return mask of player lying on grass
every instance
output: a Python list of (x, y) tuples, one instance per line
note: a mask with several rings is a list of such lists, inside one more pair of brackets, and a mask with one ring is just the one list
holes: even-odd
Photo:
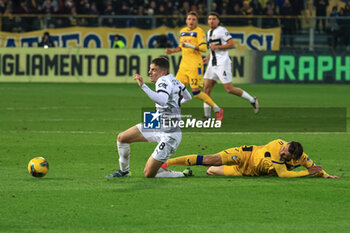
[[(120, 177), (129, 176), (130, 143), (139, 142), (158, 142), (158, 145), (146, 163), (144, 170), (144, 175), (149, 178), (154, 177), (183, 177), (190, 174), (186, 174), (192, 170), (186, 170), (183, 172), (169, 171), (164, 169), (160, 169), (161, 165), (175, 152), (181, 141), (182, 135), (181, 131), (179, 127), (159, 130), (151, 130), (143, 129), (142, 124), (138, 124), (120, 133), (117, 138), (117, 145), (118, 149), (120, 170), (105, 177)], [(150, 81), (155, 83), (156, 92), (151, 90), (144, 82), (142, 77), (138, 74), (134, 74), (134, 79), (151, 100), (155, 102), (157, 112), (152, 116), (157, 118), (161, 114), (163, 120), (172, 120), (181, 115), (181, 104), (192, 99), (190, 94), (182, 83), (176, 79), (173, 75), (168, 73), (169, 69), (169, 63), (167, 58), (161, 57), (152, 60), (149, 71)]]
[[(316, 166), (312, 160), (304, 153), (301, 144), (294, 141), (288, 142), (278, 139), (261, 146), (254, 146), (256, 145), (236, 147), (222, 151), (216, 154), (204, 156), (200, 155), (189, 155), (170, 159), (161, 166), (164, 167), (179, 165), (188, 166), (201, 165), (210, 166), (207, 172), (208, 175), (224, 176), (262, 176), (266, 175), (270, 176), (289, 177), (301, 177), (309, 175), (314, 175), (325, 178), (340, 178), (337, 176), (332, 176), (326, 173), (321, 166)], [(308, 170), (296, 171), (291, 171), (300, 166), (304, 166)]]

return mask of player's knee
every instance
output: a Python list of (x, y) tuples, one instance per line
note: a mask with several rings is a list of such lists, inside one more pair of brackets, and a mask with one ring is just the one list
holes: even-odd
[(225, 89), (227, 93), (235, 94), (234, 93), (235, 91), (233, 86), (224, 86)]
[(201, 90), (192, 90), (192, 93), (195, 98), (196, 98), (200, 97), (198, 95), (200, 94)]
[(147, 169), (144, 169), (144, 176), (147, 178), (154, 178), (155, 176), (155, 174), (152, 174), (154, 173)]
[(120, 132), (122, 133), (119, 133), (117, 137), (117, 141), (123, 143), (128, 143), (127, 138), (128, 137), (126, 137), (124, 132)]
[(208, 86), (205, 86), (204, 88), (204, 92), (208, 95), (210, 96), (211, 91), (212, 87)]
[(234, 94), (232, 90), (228, 88), (225, 88), (226, 92), (232, 94)]

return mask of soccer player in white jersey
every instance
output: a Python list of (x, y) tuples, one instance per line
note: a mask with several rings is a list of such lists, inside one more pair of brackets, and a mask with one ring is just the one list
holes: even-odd
[[(118, 149), (120, 170), (105, 177), (124, 177), (130, 175), (129, 167), (130, 149), (130, 143), (139, 142), (159, 142), (156, 148), (149, 158), (144, 169), (144, 174), (146, 178), (159, 177), (183, 177), (191, 174), (191, 170), (186, 170), (182, 172), (171, 171), (160, 168), (163, 163), (167, 161), (174, 152), (175, 152), (181, 141), (182, 135), (180, 128), (171, 128), (159, 130), (151, 130), (143, 129), (143, 125), (140, 123), (119, 134), (117, 138), (117, 145)], [(156, 91), (151, 90), (144, 82), (142, 76), (138, 74), (134, 74), (134, 79), (151, 100), (155, 102), (157, 113), (162, 114), (163, 119), (168, 116), (168, 120), (172, 120), (179, 117), (181, 114), (181, 104), (193, 99), (190, 94), (182, 83), (176, 79), (173, 75), (168, 73), (169, 69), (169, 61), (165, 56), (152, 60), (148, 74), (149, 74), (151, 82), (155, 83)]]
[[(204, 91), (207, 95), (211, 96), (211, 92), (214, 86), (219, 79), (221, 81), (225, 89), (229, 94), (233, 94), (237, 96), (241, 97), (247, 100), (252, 104), (255, 114), (259, 112), (259, 102), (257, 98), (252, 96), (245, 91), (239, 88), (234, 87), (232, 83), (231, 60), (228, 54), (228, 50), (234, 48), (234, 43), (232, 38), (230, 34), (225, 27), (219, 26), (220, 22), (219, 15), (215, 12), (211, 12), (208, 17), (208, 25), (210, 26), (210, 30), (207, 33), (207, 35), (210, 51), (209, 55), (203, 59), (204, 64), (208, 64), (204, 77)], [(211, 107), (204, 102), (204, 114), (205, 118), (210, 118), (211, 114)]]

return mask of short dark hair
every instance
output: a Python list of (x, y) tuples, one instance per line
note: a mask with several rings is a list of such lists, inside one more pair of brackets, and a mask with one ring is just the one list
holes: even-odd
[(303, 153), (303, 149), (302, 145), (298, 142), (294, 141), (292, 141), (288, 143), (289, 145), (288, 152), (292, 155), (293, 159), (298, 160), (301, 156)]
[(199, 19), (199, 16), (197, 12), (195, 11), (191, 11), (187, 13), (186, 18), (190, 15), (196, 16), (197, 20)]
[(220, 17), (218, 13), (216, 12), (210, 12), (208, 16), (208, 17), (211, 16), (216, 16), (220, 21)]
[(161, 57), (153, 59), (150, 63), (160, 67), (162, 69), (167, 71), (168, 74), (169, 68), (169, 61), (167, 57), (165, 56), (161, 56)]

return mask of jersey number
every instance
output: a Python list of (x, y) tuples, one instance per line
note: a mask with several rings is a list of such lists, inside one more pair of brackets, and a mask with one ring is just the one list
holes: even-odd
[(165, 143), (163, 142), (159, 145), (159, 149), (162, 150), (164, 149), (165, 145)]
[(253, 150), (253, 146), (245, 146), (241, 149), (244, 151), (252, 151)]
[(191, 79), (191, 85), (194, 86), (198, 85), (198, 79)]

